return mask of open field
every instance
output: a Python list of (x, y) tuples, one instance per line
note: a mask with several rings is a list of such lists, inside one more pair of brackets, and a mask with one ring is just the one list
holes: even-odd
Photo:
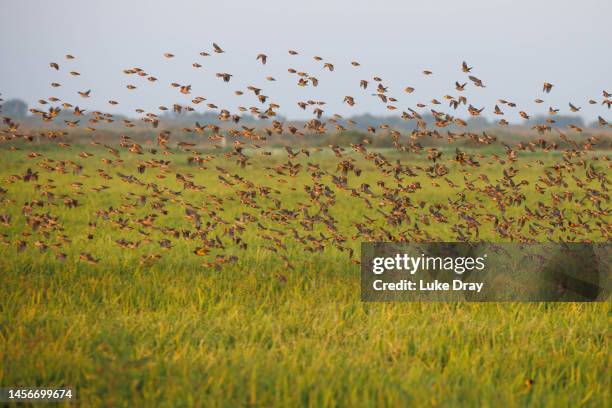
[(612, 1), (594, 0), (384, 2), (311, 0), (306, 2), (157, 0), (105, 1), (3, 1), (0, 16), (0, 368), (0, 408), (36, 405), (99, 407), (358, 408), (485, 407), (612, 408), (612, 199), (612, 107), (610, 33)]
[[(560, 152), (521, 153), (512, 167), (519, 170), (514, 182), (527, 181), (517, 204), (500, 207), (489, 196), (463, 187), (466, 179), (481, 187), (502, 179), (511, 165), (492, 162), (491, 153), (504, 157), (504, 151), (484, 148), (472, 153), (484, 155), (481, 168), (465, 167), (451, 160), (455, 149), (445, 150), (440, 162), (449, 167), (448, 180), (428, 178), (421, 170), (402, 184), (419, 183), (421, 188), (405, 193), (416, 206), (409, 222), (391, 226), (377, 209), (389, 210), (378, 181), (393, 185), (393, 176), (384, 177), (358, 155), (346, 153), (362, 170), (360, 177), (350, 174), (347, 191), (333, 186), (329, 174), (338, 174), (338, 160), (328, 149), (291, 160), (303, 166), (295, 178), (268, 170), (289, 161), (284, 150), (263, 157), (249, 150), (250, 161), (245, 170), (220, 154), (202, 165), (207, 169), (187, 165), (187, 154), (176, 150), (172, 156), (121, 153), (121, 160), (101, 148), (81, 145), (62, 150), (43, 144), (14, 152), (0, 149), (1, 169), (0, 213), (11, 217), (0, 229), (5, 245), (0, 246), (0, 385), (69, 385), (76, 388), (79, 402), (85, 406), (148, 406), (166, 403), (173, 406), (441, 406), (610, 406), (610, 303), (583, 304), (491, 304), (361, 303), (357, 260), (362, 236), (355, 222), (412, 239), (505, 241), (524, 233), (539, 241), (604, 241), (610, 238), (598, 219), (609, 224), (609, 216), (586, 218), (581, 210), (597, 208), (565, 170), (566, 184), (535, 190), (539, 178), (563, 160)], [(324, 182), (335, 192), (328, 213), (335, 221), (335, 233), (319, 221), (310, 231), (300, 227), (301, 216), (280, 218), (279, 210), (299, 213), (304, 206), (316, 213), (303, 185), (316, 185), (307, 169), (309, 162), (320, 164)], [(542, 220), (530, 235), (518, 222), (526, 207), (551, 214), (558, 209), (566, 219), (584, 226), (547, 229)], [(183, 236), (183, 229), (195, 233), (194, 220), (186, 218), (185, 207), (196, 206), (208, 238), (218, 237), (224, 244), (195, 255), (202, 244), (201, 236)], [(462, 197), (482, 216), (479, 230), (452, 227), (463, 222), (451, 204)], [(380, 150), (391, 162), (399, 158), (414, 169), (430, 166), (427, 157)], [(365, 183), (374, 192), (370, 207), (350, 193)], [(250, 201), (248, 182), (279, 190)], [(58, 218), (35, 227), (23, 216), (48, 214)], [(502, 237), (493, 217), (484, 222), (486, 213), (509, 222), (508, 238)], [(142, 175), (135, 168), (149, 160), (172, 160), (168, 165), (148, 166)], [(27, 167), (40, 174), (30, 183), (13, 176), (26, 174)], [(607, 160), (592, 160), (596, 171), (609, 173)], [(448, 217), (445, 223), (434, 218), (436, 204)], [(585, 171), (574, 157), (578, 179), (585, 180)], [(185, 188), (175, 174), (184, 175), (194, 188)], [(297, 243), (292, 228), (305, 238), (309, 245)], [(84, 166), (81, 173), (74, 173), (69, 160)], [(560, 197), (571, 191), (570, 198), (552, 202), (553, 193)], [(600, 158), (609, 152), (599, 151), (585, 154)], [(346, 237), (339, 249), (334, 234)], [(68, 199), (78, 200), (76, 208), (65, 205)], [(91, 254), (92, 262), (82, 259), (82, 253)], [(91, 188), (111, 186), (96, 193)], [(590, 187), (601, 189), (595, 178)], [(84, 150), (94, 156), (78, 156)]]

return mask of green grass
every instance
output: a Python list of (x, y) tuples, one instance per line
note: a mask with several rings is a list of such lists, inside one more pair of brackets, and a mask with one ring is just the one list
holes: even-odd
[[(215, 166), (221, 166), (256, 183), (276, 187), (284, 208), (294, 209), (308, 201), (301, 185), (313, 182), (304, 172), (286, 184), (266, 177), (264, 167), (287, 161), (280, 151), (267, 158), (256, 157), (247, 173), (221, 157), (208, 163), (209, 171), (186, 166), (183, 153), (168, 157), (174, 160), (166, 179), (155, 179), (158, 170), (149, 168), (143, 177), (135, 172), (136, 162), (152, 158), (121, 155), (126, 162), (115, 167), (104, 165), (99, 159), (112, 156), (88, 146), (59, 152), (41, 147), (37, 150), (49, 157), (84, 163), (86, 177), (48, 172), (37, 166), (42, 158), (28, 159), (25, 152), (0, 151), (2, 186), (7, 189), (0, 212), (13, 215), (11, 226), (0, 226), (8, 245), (0, 247), (0, 386), (45, 386), (65, 384), (76, 387), (78, 402), (84, 406), (399, 406), (610, 406), (610, 302), (582, 304), (361, 303), (358, 266), (330, 244), (323, 253), (308, 253), (287, 234), (284, 245), (294, 269), (287, 269), (277, 255), (262, 248), (269, 244), (251, 223), (243, 235), (249, 248), (240, 251), (223, 235), (224, 225), (214, 229), (228, 246), (201, 258), (192, 253), (198, 241), (171, 238), (174, 248), (164, 252), (157, 243), (165, 233), (151, 230), (150, 244), (144, 243), (136, 250), (123, 250), (113, 242), (118, 239), (142, 240), (137, 231), (124, 231), (95, 217), (97, 209), (120, 206), (128, 192), (151, 194), (145, 188), (120, 182), (115, 173), (133, 174), (145, 181), (181, 191), (173, 173), (194, 173), (194, 183), (207, 187), (204, 192), (186, 191), (166, 206), (168, 215), (160, 215), (156, 224), (177, 228), (193, 228), (185, 218), (181, 200), (212, 210), (215, 206), (207, 196), (212, 193), (224, 198), (223, 211), (215, 211), (231, 225), (243, 211), (260, 217), (260, 210), (272, 206), (272, 200), (257, 198), (262, 209), (247, 208), (232, 199), (244, 186), (225, 187), (218, 182)], [(28, 166), (41, 172), (39, 185), (54, 180), (56, 198), (65, 193), (82, 203), (75, 209), (65, 209), (62, 197), (34, 212), (54, 214), (73, 243), (41, 253), (31, 245), (42, 236), (22, 237), (24, 231), (32, 232), (20, 212), (24, 202), (42, 198), (32, 183), (6, 183), (11, 174), (22, 174)], [(350, 197), (350, 192), (336, 191), (336, 204), (330, 211), (351, 247), (358, 250), (360, 239), (351, 223), (377, 214)], [(530, 181), (526, 204), (533, 209), (539, 200), (551, 206), (550, 192), (561, 192), (566, 188), (551, 188), (543, 195), (532, 190), (542, 166), (522, 167), (541, 158), (548, 169), (561, 156), (535, 154), (514, 165), (522, 170), (517, 179)], [(449, 188), (432, 188), (428, 178), (417, 176), (424, 188), (411, 195), (412, 200), (446, 204), (458, 192)], [(450, 224), (419, 225), (434, 239), (456, 240)], [(360, 159), (364, 172), (360, 178), (351, 178), (352, 187), (366, 182), (378, 193), (376, 182), (382, 178)], [(238, 261), (219, 270), (201, 265), (219, 253), (238, 255)], [(472, 172), (485, 174), (493, 181), (501, 177), (502, 166), (484, 164)], [(333, 172), (335, 160), (325, 152), (308, 159)], [(481, 227), (479, 239), (501, 241), (489, 222)], [(584, 207), (574, 201), (558, 204), (571, 218)], [(570, 233), (559, 230), (536, 237), (539, 241), (565, 239)], [(151, 197), (145, 207), (131, 209), (135, 219), (154, 212)], [(77, 259), (82, 251), (102, 259), (98, 265), (89, 265)], [(141, 255), (160, 253), (163, 257), (152, 266), (140, 263)], [(483, 199), (481, 213), (501, 214), (499, 209), (488, 199)], [(605, 234), (593, 223), (591, 233), (581, 239), (606, 240)], [(457, 165), (451, 165), (451, 179), (460, 185), (464, 175)], [(508, 207), (504, 215), (510, 219), (522, 215), (522, 207)], [(286, 231), (297, 222), (280, 226), (262, 217), (262, 224)], [(425, 159), (407, 155), (404, 162), (425, 167)], [(106, 182), (96, 175), (95, 169), (102, 168), (115, 178)], [(77, 179), (84, 184), (81, 197), (68, 185)], [(106, 183), (113, 189), (93, 194), (88, 188)], [(30, 245), (19, 254), (14, 243), (23, 238)], [(85, 160), (75, 155), (83, 149), (96, 154)], [(49, 244), (58, 242), (59, 231), (50, 231)], [(61, 250), (68, 255), (63, 263), (54, 257)], [(331, 234), (318, 226), (311, 234)], [(568, 177), (568, 190), (579, 191)], [(97, 222), (97, 229), (90, 229), (87, 222)], [(595, 162), (600, 170), (608, 171), (601, 162)], [(472, 200), (478, 194), (466, 192)]]

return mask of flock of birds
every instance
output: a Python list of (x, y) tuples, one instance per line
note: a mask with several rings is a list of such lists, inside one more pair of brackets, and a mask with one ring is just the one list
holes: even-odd
[[(312, 111), (312, 118), (299, 124), (280, 120), (280, 107), (263, 88), (252, 86), (234, 92), (237, 97), (252, 92), (260, 105), (231, 110), (209, 103), (205, 96), (194, 96), (192, 85), (172, 81), (169, 85), (191, 101), (159, 107), (159, 113), (136, 108), (141, 122), (97, 110), (88, 112), (81, 104), (53, 97), (38, 100), (40, 106), (29, 111), (43, 122), (24, 130), (16, 120), (4, 116), (0, 136), (2, 154), (22, 154), (32, 141), (46, 140), (61, 149), (70, 147), (71, 133), (91, 132), (91, 143), (108, 152), (100, 160), (96, 154), (84, 150), (71, 160), (54, 159), (55, 150), (34, 151), (25, 154), (35, 163), (24, 172), (1, 181), (0, 210), (16, 203), (10, 199), (10, 189), (21, 189), (21, 183), (33, 183), (38, 198), (19, 203), (24, 228), (20, 235), (2, 233), (3, 242), (22, 251), (32, 245), (42, 252), (53, 251), (58, 260), (66, 259), (65, 247), (72, 242), (54, 209), (60, 206), (71, 209), (80, 207), (83, 194), (103, 194), (117, 182), (131, 185), (123, 203), (94, 210), (95, 222), (90, 222), (86, 238), (93, 240), (98, 223), (109, 223), (118, 233), (114, 244), (127, 251), (150, 245), (156, 249), (141, 257), (141, 263), (153, 264), (180, 239), (193, 242), (193, 255), (204, 257), (203, 266), (219, 268), (237, 260), (236, 253), (255, 244), (283, 259), (287, 268), (294, 267), (287, 253), (288, 241), (298, 245), (305, 252), (316, 253), (332, 246), (347, 254), (352, 262), (359, 263), (350, 241), (429, 241), (441, 239), (427, 231), (430, 225), (447, 225), (455, 241), (478, 240), (483, 230), (493, 232), (495, 239), (528, 242), (556, 236), (564, 241), (587, 242), (593, 238), (610, 241), (608, 178), (609, 158), (597, 148), (610, 145), (608, 129), (612, 127), (602, 116), (597, 116), (601, 132), (586, 132), (574, 123), (565, 130), (555, 125), (560, 108), (549, 107), (546, 122), (533, 125), (533, 138), (510, 145), (489, 132), (471, 132), (466, 121), (451, 112), (463, 109), (471, 116), (480, 116), (485, 108), (473, 106), (464, 93), (467, 87), (483, 88), (487, 85), (472, 72), (474, 68), (463, 62), (457, 69), (466, 79), (455, 81), (453, 93), (403, 110), (380, 76), (359, 80), (359, 91), (378, 99), (389, 111), (401, 110), (400, 118), (415, 125), (412, 131), (399, 130), (388, 124), (368, 125), (362, 141), (345, 147), (330, 144), (332, 166), (314, 160), (324, 148), (285, 146), (286, 161), (263, 168), (266, 178), (250, 179), (259, 164), (255, 157), (273, 155), (267, 143), (271, 137), (289, 136), (307, 138), (348, 130), (358, 125), (354, 120), (325, 112), (325, 100), (296, 101), (300, 109)], [(173, 111), (178, 114), (196, 111), (201, 103), (217, 115), (217, 121), (176, 129), (164, 126), (163, 111)], [(183, 172), (186, 156), (191, 169), (212, 172), (228, 194), (210, 194), (205, 185), (197, 185), (195, 174)], [(527, 120), (532, 116), (508, 99), (499, 99), (492, 109), (501, 127), (510, 125), (504, 114), (511, 109)], [(502, 144), (506, 155), (456, 148), (452, 154), (442, 145), (468, 141), (475, 146)], [(108, 124), (126, 127), (117, 144), (96, 141), (96, 131)], [(311, 73), (288, 67), (298, 87), (318, 87), (320, 80)], [(417, 200), (415, 193), (444, 188), (452, 191), (445, 202)], [(157, 139), (140, 144), (127, 131), (137, 126), (153, 129)], [(552, 163), (536, 159), (519, 162), (523, 152), (562, 152)], [(397, 151), (393, 160), (386, 151), (371, 148), (374, 138), (388, 138)], [(153, 84), (160, 79), (135, 66), (123, 71), (126, 76), (140, 77)], [(183, 228), (166, 221), (171, 206), (179, 208), (187, 222)], [(348, 224), (337, 220), (337, 210), (365, 209)], [(612, 95), (604, 90), (600, 100), (590, 99), (587, 103), (611, 109)], [(72, 175), (69, 191), (59, 190), (54, 174)], [(482, 170), (489, 166), (501, 166), (501, 176), (493, 181)], [(8, 227), (17, 224), (9, 212), (0, 212), (0, 225)], [(226, 51), (214, 42), (211, 52), (201, 52), (199, 56), (211, 58)], [(98, 265), (99, 255), (83, 252), (80, 261)], [(241, 124), (244, 114), (260, 119), (260, 127)], [(233, 73), (217, 72), (214, 77), (231, 85)], [(375, 186), (359, 181), (365, 171), (375, 175)], [(76, 92), (81, 103), (93, 96), (90, 88)], [(323, 70), (334, 71), (335, 65), (315, 55)], [(302, 194), (297, 202), (282, 199), (285, 191)], [(534, 186), (520, 176), (526, 172), (538, 175)], [(554, 92), (554, 85), (544, 81), (541, 96)], [(345, 95), (342, 101), (350, 107), (357, 103), (355, 95)], [(270, 58), (261, 52), (254, 58), (265, 66)], [(57, 62), (48, 64), (60, 75), (66, 69)], [(256, 231), (256, 243), (248, 242), (246, 231)], [(135, 80), (125, 86), (133, 93), (140, 87)], [(126, 156), (136, 157), (134, 168), (127, 168)], [(581, 107), (569, 101), (569, 112), (579, 112)], [(232, 160), (238, 165), (235, 171), (225, 169)], [(427, 123), (424, 111), (433, 115), (434, 123)], [(68, 69), (67, 77), (80, 76), (80, 72)], [(145, 181), (145, 174), (154, 173), (156, 181)], [(349, 65), (360, 70), (361, 63), (352, 60)], [(407, 85), (402, 92), (415, 93), (415, 88)], [(101, 180), (102, 185), (87, 185), (89, 180)], [(193, 62), (193, 69), (203, 69), (202, 63)], [(431, 147), (425, 147), (423, 141), (437, 142)], [(173, 53), (164, 53), (165, 59), (174, 59)], [(116, 99), (107, 101), (112, 106), (120, 104)], [(76, 57), (65, 55), (68, 64)], [(193, 143), (194, 134), (203, 143)], [(52, 89), (64, 84), (52, 82)], [(190, 133), (188, 141), (180, 137)]]

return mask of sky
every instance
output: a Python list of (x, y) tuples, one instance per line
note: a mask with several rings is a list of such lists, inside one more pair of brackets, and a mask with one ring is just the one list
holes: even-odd
[[(472, 74), (481, 79), (487, 88), (466, 87), (465, 95), (476, 108), (484, 107), (489, 118), (496, 99), (508, 99), (530, 114), (544, 113), (550, 105), (567, 114), (569, 101), (582, 108), (581, 113), (589, 122), (599, 115), (612, 121), (611, 112), (600, 105), (587, 105), (588, 99), (602, 100), (602, 90), (612, 91), (612, 32), (610, 28), (612, 2), (608, 0), (454, 1), (302, 1), (109, 1), (37, 0), (33, 1), (3, 1), (0, 17), (0, 99), (21, 98), (33, 106), (37, 100), (54, 96), (86, 108), (134, 115), (135, 107), (158, 112), (159, 105), (187, 104), (193, 96), (202, 96), (215, 105), (232, 110), (239, 106), (261, 106), (251, 93), (237, 98), (233, 92), (253, 84), (281, 106), (279, 112), (290, 118), (303, 118), (311, 114), (298, 109), (297, 100), (325, 100), (325, 114), (391, 114), (370, 90), (359, 90), (359, 80), (380, 76), (390, 95), (397, 98), (398, 111), (448, 95), (456, 95), (454, 81), (469, 82), (460, 65), (465, 60), (473, 68)], [(297, 77), (287, 72), (289, 66), (319, 78), (319, 87), (297, 87)], [(137, 66), (160, 80), (154, 83), (121, 72)], [(183, 95), (169, 85), (173, 82), (192, 86), (192, 95)], [(224, 83), (214, 75), (218, 72), (232, 73), (231, 83)], [(555, 85), (550, 95), (542, 94), (542, 84), (546, 81)], [(255, 59), (259, 52), (270, 57), (265, 67)], [(90, 99), (82, 101), (76, 91), (92, 90)], [(356, 104), (352, 107), (342, 103), (345, 95), (354, 96)], [(212, 53), (212, 41), (227, 51), (221, 55)], [(334, 64), (334, 72), (323, 70), (323, 61)], [(48, 68), (51, 61), (59, 63), (60, 72)], [(407, 85), (417, 89), (412, 95), (402, 92)], [(427, 107), (447, 112), (447, 104)], [(61, 82), (61, 88), (50, 88), (50, 82)], [(77, 58), (69, 61), (63, 56), (69, 52)], [(67, 74), (72, 70), (82, 73), (78, 78)], [(176, 55), (171, 60), (163, 57), (167, 51)], [(543, 98), (546, 103), (535, 105), (534, 98)], [(299, 56), (288, 55), (288, 49), (299, 51)], [(362, 65), (356, 68), (349, 64), (354, 59)], [(137, 85), (137, 90), (128, 91), (127, 84)], [(120, 102), (115, 106), (108, 105), (109, 98)], [(203, 65), (199, 70), (192, 67), (194, 61)], [(429, 77), (422, 74), (424, 69), (434, 72)], [(212, 54), (208, 57), (199, 56), (201, 50)], [(314, 61), (314, 55), (322, 56), (322, 62)], [(518, 117), (508, 112), (508, 120)], [(265, 80), (273, 75), (275, 82)]]

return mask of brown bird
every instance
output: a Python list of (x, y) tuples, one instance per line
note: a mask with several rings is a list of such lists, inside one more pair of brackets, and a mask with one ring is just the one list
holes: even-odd
[(473, 82), (475, 86), (479, 87), (483, 87), (484, 88), (485, 86), (481, 80), (474, 76), (471, 75), (467, 77)]
[(82, 252), (79, 257), (79, 259), (84, 261), (92, 265), (97, 265), (100, 261), (100, 259), (95, 259), (92, 255), (88, 253)]
[(228, 73), (217, 73), (215, 77), (222, 78), (224, 82), (229, 82), (231, 78), (234, 75), (232, 75)]
[(214, 51), (216, 53), (223, 53), (225, 52), (220, 46), (215, 43), (211, 44), (213, 45)]

